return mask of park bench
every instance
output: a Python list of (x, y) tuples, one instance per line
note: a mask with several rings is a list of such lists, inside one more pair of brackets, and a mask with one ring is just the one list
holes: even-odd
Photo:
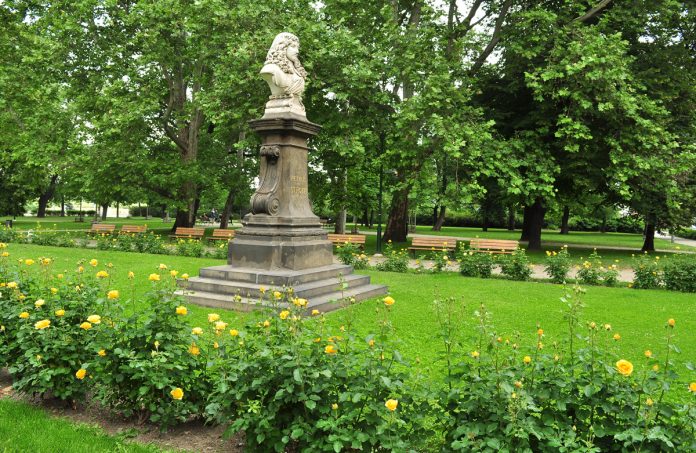
[(214, 229), (212, 235), (208, 237), (208, 241), (230, 240), (234, 238), (235, 234), (235, 230), (231, 229)]
[(335, 245), (341, 245), (347, 243), (351, 243), (357, 245), (364, 249), (366, 239), (366, 235), (346, 234), (342, 234), (328, 233), (328, 239)]
[(441, 238), (433, 237), (435, 238), (423, 237), (414, 237), (411, 246), (408, 250), (413, 252), (413, 256), (415, 257), (416, 251), (420, 250), (429, 251), (456, 251), (457, 241), (455, 238)]
[(206, 230), (202, 228), (197, 228), (177, 227), (174, 233), (170, 235), (170, 238), (191, 239), (202, 239)]
[(470, 240), (469, 249), (474, 252), (485, 252), (499, 254), (512, 254), (519, 246), (519, 241), (507, 240), (483, 239), (478, 238)]
[(139, 234), (144, 233), (148, 230), (146, 225), (123, 225), (120, 231), (119, 230), (119, 234)]
[(93, 223), (90, 230), (89, 230), (88, 234), (111, 235), (115, 230), (116, 225), (112, 224), (107, 224)]

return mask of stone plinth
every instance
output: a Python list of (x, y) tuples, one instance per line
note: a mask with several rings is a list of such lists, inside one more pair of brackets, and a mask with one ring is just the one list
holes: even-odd
[(298, 270), (329, 265), (333, 262), (332, 245), (322, 227), (319, 219), (311, 210), (308, 195), (307, 172), (307, 139), (319, 132), (321, 127), (298, 116), (288, 114), (286, 117), (255, 120), (249, 124), (262, 136), (260, 174), (260, 186), (251, 199), (251, 213), (245, 216), (242, 227), (229, 247), (228, 260), (229, 265), (269, 270), (279, 269)]

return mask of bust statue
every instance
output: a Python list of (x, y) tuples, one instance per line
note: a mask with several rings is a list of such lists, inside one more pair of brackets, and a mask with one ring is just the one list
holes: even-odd
[(305, 110), (301, 100), (305, 85), (306, 72), (298, 59), (299, 47), (299, 39), (291, 33), (283, 32), (276, 36), (267, 54), (266, 60), (260, 74), (268, 84), (271, 92), (264, 117), (277, 116), (284, 113), (294, 113), (305, 117)]

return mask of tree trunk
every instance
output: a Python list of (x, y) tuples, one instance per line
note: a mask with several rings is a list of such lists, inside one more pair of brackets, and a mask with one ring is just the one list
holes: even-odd
[(117, 202), (116, 211), (116, 218), (120, 218), (120, 203)]
[(229, 222), (232, 212), (235, 196), (235, 192), (234, 188), (229, 190), (221, 216), (220, 223), (220, 228), (223, 229), (228, 228)]
[(521, 234), (520, 241), (528, 241), (530, 236), (530, 230), (531, 218), (532, 214), (530, 206), (525, 205), (523, 208), (523, 221)]
[(354, 213), (353, 216), (353, 224), (351, 228), (351, 234), (357, 234), (358, 232), (357, 221), (357, 217)]
[(345, 234), (345, 230), (346, 222), (347, 211), (344, 209), (342, 209), (337, 212), (336, 219), (334, 233), (339, 234)]
[[(533, 205), (524, 207), (526, 228), (522, 227), (522, 234), (527, 233), (527, 236), (526, 240), (530, 242), (527, 246), (527, 250), (541, 250), (541, 230), (544, 224), (544, 216), (546, 213), (546, 209), (542, 203), (541, 198), (537, 198)], [(521, 237), (520, 240), (524, 240)]]
[(654, 252), (655, 250), (654, 242), (655, 232), (655, 224), (654, 220), (646, 220), (645, 234), (644, 243), (641, 250), (643, 252)]
[(61, 217), (65, 217), (66, 213), (65, 206), (65, 200), (64, 196), (62, 197), (61, 198)]
[(56, 188), (56, 184), (58, 176), (57, 175), (53, 175), (49, 184), (46, 190), (40, 196), (38, 202), (38, 208), (37, 217), (42, 218), (46, 217), (46, 211), (48, 203), (53, 196)]
[(384, 235), (384, 241), (401, 242), (406, 242), (408, 231), (408, 195), (410, 191), (410, 185), (395, 192), (393, 195)]
[(436, 225), (438, 217), (438, 205), (435, 205), (433, 208), (431, 222), (433, 226), (433, 231), (434, 229), (435, 224)]
[(106, 204), (102, 204), (104, 205), (101, 205), (102, 210), (101, 217), (102, 220), (106, 220), (107, 216), (108, 206), (110, 205)]
[(361, 224), (362, 222), (362, 226), (366, 228), (371, 226), (370, 224), (369, 215), (369, 211), (367, 207), (364, 207), (363, 212), (362, 219)]
[(606, 214), (603, 214), (601, 226), (600, 224), (600, 233), (606, 233), (606, 230), (607, 218)]
[(564, 206), (564, 208), (561, 221), (561, 225), (560, 234), (569, 234), (569, 224), (568, 226), (569, 218), (569, 208), (568, 206)]
[(487, 211), (485, 211), (482, 218), (482, 230), (483, 232), (487, 232), (489, 227), (489, 220)]
[(441, 231), (443, 225), (445, 220), (446, 208), (443, 204), (440, 208), (439, 214), (435, 223), (432, 229), (434, 231)]
[(515, 212), (514, 205), (510, 205), (508, 209), (507, 230), (512, 231), (516, 230), (515, 229)]

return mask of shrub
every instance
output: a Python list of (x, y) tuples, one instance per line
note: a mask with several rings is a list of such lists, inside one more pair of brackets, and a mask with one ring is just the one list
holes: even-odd
[[(143, 297), (149, 309), (140, 310), (129, 316), (123, 316), (128, 300), (121, 302), (121, 297), (115, 297), (109, 309), (116, 321), (115, 328), (102, 331), (96, 340), (96, 349), (103, 351), (101, 355), (95, 353), (90, 357), (94, 375), (94, 397), (109, 409), (128, 417), (135, 416), (141, 421), (146, 420), (159, 425), (163, 430), (176, 423), (185, 421), (191, 416), (202, 412), (206, 387), (202, 374), (204, 370), (202, 361), (213, 356), (213, 342), (203, 342), (201, 336), (192, 334), (182, 309), (185, 299), (173, 294), (173, 280), (163, 268), (157, 275), (161, 275), (161, 281), (152, 282), (152, 289)], [(177, 399), (170, 393), (175, 389), (181, 389), (184, 398)]]
[(524, 281), (529, 279), (532, 273), (532, 269), (528, 258), (524, 249), (518, 247), (511, 255), (507, 256), (502, 260), (501, 267), (502, 274), (514, 280)]
[(634, 258), (634, 263), (633, 268), (634, 274), (634, 278), (632, 286), (637, 289), (656, 289), (662, 287), (662, 272), (659, 260), (659, 255), (654, 258), (645, 253)]
[(179, 239), (176, 244), (176, 254), (183, 256), (192, 257), (202, 257), (204, 253), (204, 247), (202, 241), (197, 239)]
[(151, 232), (144, 234), (139, 234), (134, 237), (132, 242), (136, 252), (156, 254), (168, 254), (168, 250), (165, 245), (165, 242), (162, 237)]
[(663, 278), (666, 289), (685, 292), (696, 292), (696, 257), (685, 255), (680, 255), (665, 261), (663, 269)]
[(9, 228), (3, 225), (0, 228), (0, 242), (5, 243), (14, 243), (21, 242), (22, 234), (13, 228)]
[(458, 256), (460, 275), (471, 277), (488, 278), (492, 275), (493, 264), (497, 257), (490, 253), (472, 251), (461, 248)]
[(228, 241), (220, 241), (220, 243), (215, 245), (212, 251), (208, 252), (208, 256), (212, 258), (219, 259), (226, 259), (228, 256)]
[(331, 335), (323, 315), (315, 315), (315, 321), (303, 318), (303, 305), (295, 303), (281, 313), (271, 312), (247, 325), (233, 337), (228, 336), (220, 346), (207, 413), (213, 419), (220, 422), (232, 422), (228, 432), (244, 430), (246, 434), (246, 448), (250, 451), (340, 451), (352, 449), (371, 450), (378, 448), (406, 451), (404, 423), (400, 420), (401, 406), (396, 405), (394, 412), (384, 406), (388, 400), (399, 398), (402, 405), (409, 400), (400, 394), (406, 376), (400, 354), (393, 349), (393, 331), (389, 322), (390, 307), (380, 302), (380, 332), (359, 339), (352, 329), (351, 305), (347, 306), (341, 335)]
[(581, 289), (564, 296), (568, 341), (545, 348), (546, 336), (542, 328), (530, 335), (531, 345), (525, 348), (521, 338), (502, 336), (496, 333), (484, 305), (476, 311), (477, 327), (473, 351), (455, 350), (461, 342), (461, 309), (453, 298), (436, 305), (444, 356), (447, 364), (447, 385), (437, 392), (440, 414), (434, 416), (444, 437), (444, 451), (525, 451), (546, 452), (569, 451), (691, 451), (696, 445), (693, 435), (696, 421), (693, 417), (693, 403), (673, 404), (663, 399), (664, 389), (677, 379), (669, 354), (672, 349), (673, 323), (668, 325), (664, 357), (659, 363), (666, 369), (652, 368), (658, 363), (651, 351), (646, 351), (644, 362), (632, 364), (601, 345), (611, 341), (614, 334), (607, 323), (603, 327), (594, 322), (581, 326)]
[(376, 266), (378, 270), (392, 272), (397, 272), (404, 273), (408, 271), (409, 258), (405, 250), (401, 249), (399, 250), (395, 250), (391, 240), (389, 240), (385, 248), (384, 255), (384, 260)]
[(336, 247), (336, 252), (340, 261), (344, 264), (353, 266), (356, 269), (364, 269), (369, 268), (369, 259), (366, 254), (364, 254), (359, 246), (350, 242), (346, 242)]
[(557, 283), (565, 283), (569, 271), (571, 267), (570, 255), (569, 255), (567, 246), (563, 246), (558, 252), (554, 251), (553, 252), (549, 251), (546, 252), (547, 256), (545, 267), (545, 271), (551, 278), (552, 282)]
[(433, 266), (432, 271), (435, 273), (439, 273), (446, 269), (451, 263), (450, 258), (450, 252), (444, 248), (439, 251), (431, 251), (430, 258), (433, 262)]

